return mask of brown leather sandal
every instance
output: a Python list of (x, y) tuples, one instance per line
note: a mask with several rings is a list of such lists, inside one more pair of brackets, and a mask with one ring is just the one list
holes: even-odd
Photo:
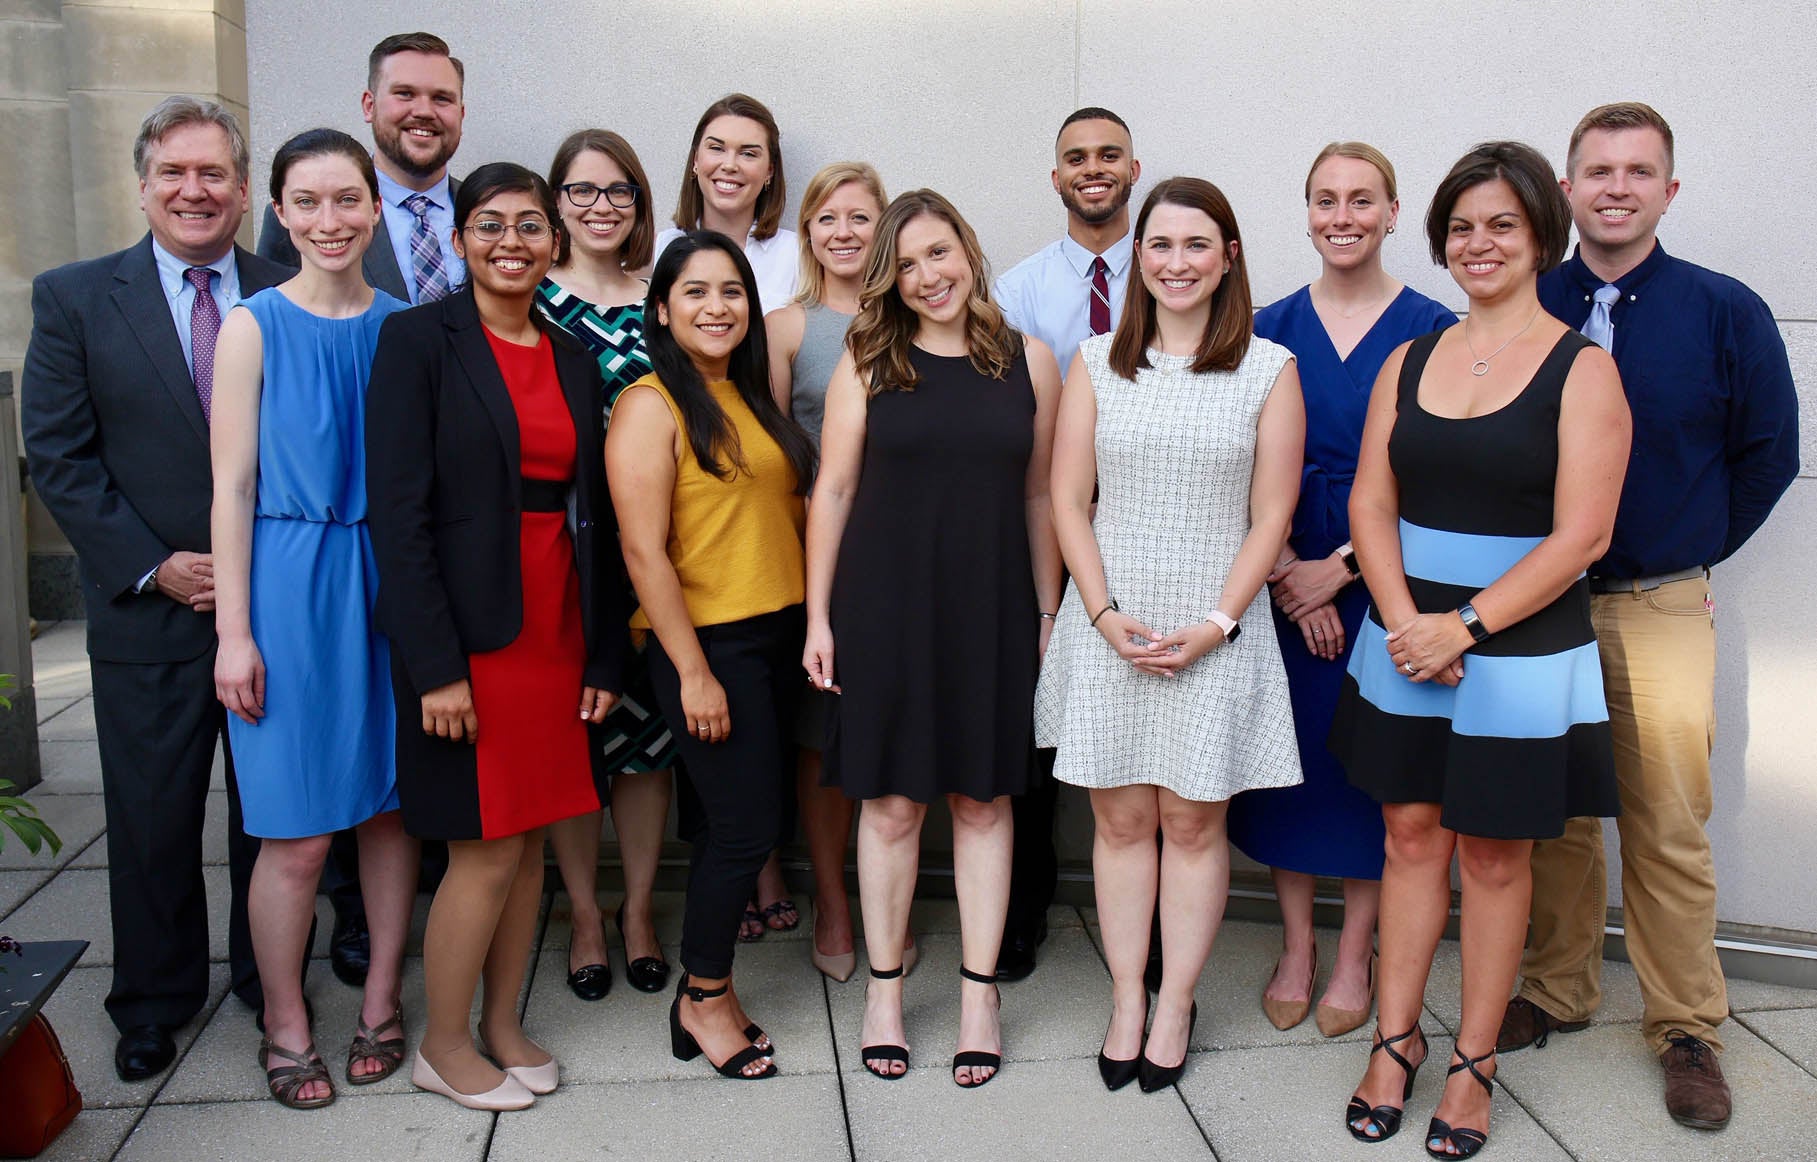
[[(346, 1074), (347, 1081), (353, 1085), (374, 1084), (392, 1075), (402, 1064), (406, 1050), (406, 1039), (400, 1011), (376, 1028), (368, 1029), (362, 1020), (356, 1023), (356, 1035), (349, 1047)], [(356, 1074), (353, 1069), (358, 1062), (380, 1060), (385, 1067), (376, 1072)], [(381, 1034), (396, 1029), (396, 1036), (381, 1038)]]
[[(268, 1088), (273, 1099), (286, 1107), (299, 1110), (325, 1107), (333, 1102), (336, 1096), (329, 1073), (313, 1044), (300, 1053), (286, 1049), (265, 1038), (261, 1043), (259, 1054), (260, 1066), (265, 1071)], [(327, 1084), (329, 1092), (324, 1096), (304, 1099), (297, 1096), (306, 1085), (317, 1081)], [(283, 1058), (294, 1064), (277, 1066), (270, 1064), (273, 1057)]]

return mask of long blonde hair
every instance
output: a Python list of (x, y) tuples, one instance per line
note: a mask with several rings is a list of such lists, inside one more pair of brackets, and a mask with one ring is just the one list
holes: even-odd
[(816, 172), (806, 185), (798, 216), (798, 239), (800, 255), (799, 289), (793, 301), (805, 305), (814, 305), (822, 301), (825, 290), (825, 270), (814, 254), (810, 233), (810, 222), (829, 198), (840, 188), (849, 183), (861, 183), (874, 198), (880, 211), (889, 201), (879, 174), (870, 164), (862, 162), (845, 161), (828, 164)]
[(1024, 350), (1023, 336), (1012, 327), (989, 295), (990, 270), (974, 231), (945, 196), (926, 188), (901, 194), (885, 209), (874, 236), (860, 293), (860, 311), (846, 337), (859, 379), (871, 397), (893, 390), (912, 391), (919, 379), (908, 355), (921, 320), (897, 292), (897, 249), (900, 232), (910, 222), (924, 215), (940, 218), (953, 228), (975, 279), (967, 304), (966, 339), (969, 361), (980, 374), (1002, 380)]

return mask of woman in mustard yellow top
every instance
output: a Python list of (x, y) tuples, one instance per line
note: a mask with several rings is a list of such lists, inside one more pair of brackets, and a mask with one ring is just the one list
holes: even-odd
[(742, 250), (718, 233), (695, 230), (669, 244), (653, 271), (645, 312), (645, 341), (654, 372), (626, 388), (615, 403), (606, 444), (606, 462), (627, 566), (640, 604), (631, 626), (652, 633), (647, 653), (654, 690), (702, 804), (706, 825), (695, 835), (680, 954), (685, 975), (670, 1016), (673, 1053), (684, 1061), (702, 1053), (726, 1077), (753, 1079), (774, 1075), (773, 1048), (731, 991), (732, 958), (742, 914), (769, 851), (780, 843), (795, 709), (801, 687), (797, 667), (804, 631), (803, 496), (812, 478), (814, 454), (809, 437), (779, 410), (772, 396), (762, 321), (753, 318), (755, 278)]

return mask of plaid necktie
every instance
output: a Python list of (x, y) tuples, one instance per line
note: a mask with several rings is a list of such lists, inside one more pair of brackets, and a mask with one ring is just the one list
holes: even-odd
[(1101, 256), (1094, 258), (1091, 269), (1092, 275), (1089, 319), (1092, 335), (1108, 333), (1112, 328), (1108, 283), (1109, 267)]
[(191, 356), (192, 376), (205, 419), (211, 419), (212, 383), (216, 343), (222, 320), (218, 305), (210, 289), (211, 281), (215, 271), (208, 267), (189, 267), (184, 275), (195, 289), (191, 315)]
[(450, 290), (441, 247), (431, 228), (427, 217), (431, 202), (425, 194), (416, 194), (404, 200), (403, 205), (415, 218), (410, 241), (412, 273), (418, 304), (437, 301), (447, 296)]

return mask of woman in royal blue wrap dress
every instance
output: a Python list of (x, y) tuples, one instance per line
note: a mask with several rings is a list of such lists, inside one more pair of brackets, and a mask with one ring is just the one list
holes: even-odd
[(1254, 332), (1289, 348), (1298, 360), (1308, 419), (1301, 491), (1288, 547), (1272, 576), (1276, 628), (1287, 673), (1304, 782), (1298, 786), (1245, 792), (1230, 803), (1229, 837), (1245, 854), (1271, 868), (1284, 922), (1284, 949), (1263, 995), (1263, 1009), (1278, 1028), (1297, 1026), (1310, 1009), (1318, 969), (1312, 923), (1315, 875), (1344, 880), (1345, 920), (1333, 970), (1318, 1006), (1317, 1023), (1327, 1037), (1350, 1031), (1367, 1019), (1373, 997), (1372, 955), (1385, 834), (1379, 804), (1351, 785), (1326, 743), (1352, 644), (1369, 602), (1349, 548), (1348, 502), (1370, 392), (1384, 360), (1400, 343), (1455, 323), (1453, 312), (1393, 279), (1383, 268), (1382, 245), (1394, 229), (1398, 208), (1393, 167), (1379, 151), (1360, 142), (1327, 145), (1313, 162), (1305, 186), (1309, 235), (1323, 262), (1319, 279), (1257, 313)]

